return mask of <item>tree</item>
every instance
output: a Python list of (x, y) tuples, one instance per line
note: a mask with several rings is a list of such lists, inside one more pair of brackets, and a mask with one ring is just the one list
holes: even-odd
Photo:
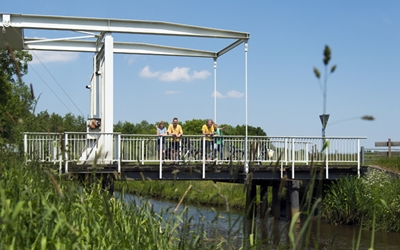
[(207, 119), (191, 119), (193, 120), (188, 120), (183, 124), (182, 125), (181, 123), (184, 134), (191, 135), (195, 135), (202, 134), (202, 130), (201, 130), (203, 125), (206, 124)]
[[(229, 125), (227, 125), (227, 127), (228, 128), (224, 130), (224, 134), (227, 135), (245, 135), (245, 125), (238, 125), (235, 127), (233, 127)], [(265, 136), (267, 135), (265, 131), (260, 127), (255, 127), (248, 125), (248, 135), (251, 136)], [(226, 125), (222, 124), (221, 126), (226, 126)]]
[[(123, 123), (120, 121), (114, 125), (114, 131), (119, 132), (123, 134), (156, 134), (156, 127), (158, 123), (152, 124), (148, 123), (147, 121), (143, 120), (142, 122), (135, 124), (126, 121)], [(204, 124), (206, 124), (207, 119), (191, 119), (193, 120), (188, 120), (183, 123), (179, 122), (183, 129), (184, 135), (202, 135), (201, 129)], [(224, 135), (245, 135), (245, 125), (238, 125), (235, 127), (225, 124), (220, 124), (219, 127), (227, 127), (224, 130)], [(263, 129), (259, 127), (248, 126), (248, 135), (253, 136), (265, 136), (267, 135)], [(168, 125), (165, 121), (165, 126), (168, 127)]]
[(20, 133), (25, 130), (32, 120), (33, 116), (32, 112), (35, 102), (32, 90), (22, 82), (22, 76), (28, 72), (28, 62), (32, 60), (32, 56), (26, 51), (14, 51), (10, 50), (0, 50), (0, 92), (1, 96), (0, 107), (0, 139), (11, 142), (15, 142), (19, 141)]

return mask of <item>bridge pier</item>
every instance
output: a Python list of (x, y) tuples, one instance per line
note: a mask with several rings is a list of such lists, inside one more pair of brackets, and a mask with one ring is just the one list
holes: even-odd
[(104, 174), (99, 174), (91, 173), (89, 174), (80, 174), (78, 178), (79, 181), (84, 188), (88, 188), (88, 189), (92, 188), (92, 186), (99, 182), (101, 182), (101, 188), (106, 191), (108, 192), (110, 198), (113, 197), (114, 191), (114, 178), (113, 174), (108, 174), (110, 173)]
[(252, 181), (252, 183), (248, 185), (246, 192), (246, 218), (248, 219), (252, 219), (256, 217), (255, 201), (256, 201), (257, 186)]
[[(298, 209), (300, 208), (299, 197), (300, 181), (291, 181), (293, 182), (289, 182), (289, 187), (290, 185), (289, 191), (290, 199), (290, 220), (297, 212), (301, 211)], [(300, 223), (300, 217), (298, 217), (296, 223)], [(287, 217), (289, 217), (288, 215)]]
[(272, 188), (272, 212), (274, 219), (279, 220), (281, 211), (280, 200), (279, 193), (280, 181), (273, 181)]
[(260, 203), (261, 201), (260, 215), (261, 219), (262, 219), (266, 218), (268, 210), (268, 187), (267, 183), (262, 183), (260, 186)]
[(112, 174), (103, 174), (101, 179), (102, 181), (102, 189), (106, 190), (109, 194), (110, 199), (112, 196), (113, 198), (114, 190), (114, 178)]

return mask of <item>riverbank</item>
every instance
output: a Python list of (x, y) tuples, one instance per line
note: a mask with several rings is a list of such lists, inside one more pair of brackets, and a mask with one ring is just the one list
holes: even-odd
[(183, 198), (184, 202), (190, 204), (195, 204), (229, 208), (229, 209), (244, 210), (246, 200), (244, 184), (237, 184), (207, 181), (154, 181), (149, 180), (145, 181), (123, 181), (115, 182), (115, 190), (144, 197), (148, 197), (164, 199), (178, 202)]
[[(381, 168), (371, 167), (369, 173), (362, 178), (344, 178), (337, 181), (326, 187), (324, 200), (322, 203), (322, 219), (327, 222), (334, 225), (352, 225), (361, 227), (366, 229), (383, 231), (400, 232), (400, 199), (396, 190), (400, 190), (400, 179), (392, 172), (386, 172), (385, 166)], [(158, 198), (181, 203), (182, 201), (187, 204), (195, 204), (241, 210), (245, 210), (246, 200), (245, 187), (243, 184), (229, 183), (215, 183), (211, 181), (158, 181), (147, 180), (145, 181), (138, 181), (116, 182), (116, 190), (143, 197), (154, 198)], [(393, 159), (389, 161), (393, 167), (400, 159)], [(271, 201), (271, 191), (268, 191), (268, 201)], [(260, 200), (256, 200), (257, 205)]]

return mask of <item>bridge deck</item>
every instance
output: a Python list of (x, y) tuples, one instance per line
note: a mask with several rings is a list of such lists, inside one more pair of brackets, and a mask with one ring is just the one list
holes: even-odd
[[(162, 180), (208, 180), (224, 182), (234, 182), (243, 183), (247, 177), (241, 165), (211, 164), (205, 166), (205, 179), (202, 175), (203, 167), (198, 164), (196, 165), (167, 165), (162, 167)], [(93, 173), (100, 174), (114, 174), (116, 179), (129, 180), (160, 180), (160, 170), (159, 165), (138, 165), (140, 166), (126, 165), (121, 167), (121, 172), (118, 174), (118, 164), (112, 164), (110, 165), (98, 166), (94, 167), (90, 165), (70, 165), (68, 172), (72, 174), (89, 174)], [(336, 179), (346, 176), (354, 176), (358, 174), (358, 169), (357, 165), (329, 165), (329, 178), (325, 175), (325, 166), (320, 165), (316, 165), (312, 168), (308, 165), (296, 165), (295, 179), (300, 180), (310, 180), (313, 176), (312, 171), (316, 170), (318, 179)], [(281, 166), (250, 165), (249, 168), (253, 182), (254, 181), (279, 180), (283, 178), (294, 179), (292, 175), (292, 167), (287, 165)]]

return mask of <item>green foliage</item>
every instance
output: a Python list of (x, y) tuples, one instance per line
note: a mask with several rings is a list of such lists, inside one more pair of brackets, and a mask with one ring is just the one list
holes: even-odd
[(400, 156), (393, 156), (389, 158), (390, 157), (382, 156), (384, 157), (380, 157), (373, 163), (375, 164), (391, 170), (395, 171), (399, 173), (400, 171)]
[(0, 50), (0, 74), (8, 76), (7, 80), (11, 82), (17, 82), (19, 78), (28, 73), (28, 62), (32, 61), (32, 56), (27, 51), (17, 50), (14, 51), (10, 49), (8, 50)]
[(57, 114), (53, 113), (51, 115), (46, 111), (42, 111), (35, 116), (35, 118), (29, 126), (29, 130), (24, 132), (49, 132), (53, 133), (62, 132), (86, 132), (86, 123), (85, 119), (81, 116), (77, 116), (77, 117), (70, 113), (68, 113), (63, 117)]
[[(114, 132), (120, 132), (123, 134), (156, 134), (156, 127), (158, 123), (151, 124), (144, 120), (140, 123), (135, 124), (126, 121), (123, 123), (120, 121), (114, 125)], [(201, 129), (204, 124), (206, 124), (207, 119), (191, 119), (193, 120), (188, 120), (183, 123), (179, 122), (183, 129), (184, 135), (201, 135), (202, 132)], [(225, 127), (223, 134), (226, 135), (245, 135), (245, 125), (238, 125), (235, 127), (225, 124), (220, 124), (219, 127)], [(266, 132), (260, 127), (254, 127), (248, 125), (248, 135), (253, 136), (267, 136)], [(168, 124), (166, 121), (164, 126), (168, 128)]]
[(121, 190), (124, 185), (127, 193), (135, 194), (141, 196), (159, 198), (178, 201), (183, 196), (189, 185), (193, 186), (187, 194), (184, 201), (193, 204), (205, 204), (220, 207), (226, 207), (229, 202), (229, 207), (237, 209), (245, 209), (245, 193), (242, 185), (240, 185), (229, 183), (214, 183), (210, 181), (132, 181), (125, 183), (116, 183), (116, 188)]
[(27, 73), (28, 62), (32, 60), (32, 57), (25, 51), (0, 50), (0, 111), (1, 109), (0, 118), (0, 140), (3, 140), (14, 143), (19, 141), (21, 137), (20, 132), (24, 131), (28, 126), (32, 119), (32, 115), (31, 112), (35, 102), (32, 94), (29, 88), (21, 80), (21, 76)]
[(186, 120), (184, 124), (182, 124), (182, 127), (184, 134), (191, 135), (195, 135), (202, 134), (202, 130), (201, 130), (203, 125), (206, 124), (207, 119), (194, 119), (190, 120)]
[(123, 134), (155, 134), (156, 132), (156, 128), (157, 124), (152, 124), (148, 123), (145, 119), (140, 123), (135, 124), (125, 121), (123, 124), (120, 120), (117, 124), (114, 125), (114, 132), (119, 132)]
[(335, 224), (359, 224), (361, 218), (360, 209), (362, 206), (363, 193), (362, 192), (363, 188), (363, 184), (360, 178), (354, 177), (349, 178), (345, 177), (347, 178), (342, 178), (337, 181), (329, 186), (329, 190), (324, 199), (323, 204), (323, 215), (330, 223)]
[(339, 180), (333, 185), (330, 186), (323, 202), (324, 206), (323, 213), (324, 218), (330, 222), (336, 224), (353, 224), (371, 229), (375, 226), (376, 230), (400, 232), (400, 198), (397, 193), (400, 187), (400, 179), (394, 178), (387, 173), (381, 170), (369, 170), (365, 177), (360, 179), (356, 178), (343, 178)]
[[(65, 181), (50, 168), (36, 163), (25, 165), (21, 159), (12, 155), (1, 154), (0, 162), (0, 249), (7, 249), (215, 249), (220, 242), (207, 239), (203, 227), (193, 227), (192, 222), (194, 218), (188, 216), (188, 210), (184, 209), (174, 213), (168, 210), (164, 210), (156, 214), (147, 202), (142, 202), (139, 206), (135, 204), (128, 204), (114, 198), (109, 199), (108, 194), (101, 189), (100, 183), (95, 183), (88, 189), (83, 189), (71, 181)], [(201, 215), (198, 223), (201, 223)]]

